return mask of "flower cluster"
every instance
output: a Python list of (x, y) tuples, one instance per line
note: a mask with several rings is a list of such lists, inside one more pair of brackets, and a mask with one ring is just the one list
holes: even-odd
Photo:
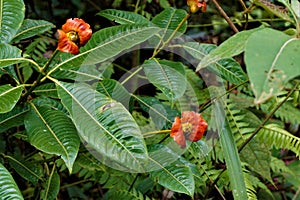
[(79, 47), (82, 46), (87, 43), (87, 42), (90, 38), (92, 34), (92, 30), (90, 29), (90, 25), (84, 22), (84, 20), (77, 18), (73, 18), (75, 19), (68, 19), (64, 25), (62, 26), (62, 30), (58, 30), (59, 36), (58, 44), (58, 48), (57, 49), (63, 52), (74, 54), (78, 54), (79, 52)]
[(205, 1), (206, 0), (187, 0), (187, 4), (189, 7), (191, 13), (195, 13), (200, 10), (201, 7), (201, 12), (206, 12), (206, 9), (207, 5)]
[(181, 148), (185, 148), (186, 146), (186, 140), (190, 141), (195, 142), (201, 139), (208, 126), (207, 122), (204, 119), (200, 114), (192, 111), (183, 111), (182, 113), (182, 117), (176, 117), (174, 122), (172, 126), (170, 136), (174, 138), (174, 140)]

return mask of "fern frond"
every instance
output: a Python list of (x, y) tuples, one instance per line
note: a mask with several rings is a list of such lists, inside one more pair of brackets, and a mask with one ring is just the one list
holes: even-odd
[(298, 156), (300, 155), (300, 138), (297, 137), (293, 135), (287, 131), (281, 128), (279, 125), (275, 124), (268, 124), (263, 127), (258, 133), (256, 137), (260, 140), (270, 145), (274, 145), (277, 148), (283, 148), (288, 149), (292, 151)]
[[(292, 102), (288, 101), (289, 102), (286, 102), (276, 111), (274, 115), (278, 118), (285, 122), (289, 122), (295, 124), (300, 124), (300, 109), (294, 106)], [(274, 99), (270, 100), (264, 104), (261, 105), (261, 109), (266, 113), (270, 113), (271, 110), (278, 105), (280, 101), (275, 101), (277, 100)]]
[(244, 172), (244, 178), (246, 187), (247, 197), (248, 195), (248, 200), (257, 200), (256, 191), (256, 190), (252, 183), (249, 179), (248, 177), (250, 176), (249, 174)]
[[(24, 52), (24, 54), (30, 55), (32, 58), (33, 59), (36, 61), (44, 57), (43, 54), (46, 53), (47, 49), (47, 48), (50, 44), (52, 39), (49, 37), (45, 36), (41, 36), (39, 37), (34, 39), (26, 48)], [(52, 33), (48, 31), (47, 34)]]
[[(242, 144), (247, 138), (249, 134), (253, 132), (255, 130), (255, 126), (252, 126), (250, 122), (252, 119), (247, 118), (250, 116), (249, 113), (247, 117), (246, 116), (246, 110), (243, 110), (243, 111), (237, 108), (236, 108), (235, 104), (229, 101), (226, 106), (227, 116), (232, 132), (234, 135), (237, 145), (238, 146)], [(252, 115), (253, 120), (256, 120), (254, 115)]]

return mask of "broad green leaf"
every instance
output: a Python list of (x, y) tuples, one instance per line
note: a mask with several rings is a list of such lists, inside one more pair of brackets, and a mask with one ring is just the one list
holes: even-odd
[(21, 56), (21, 50), (16, 47), (12, 46), (8, 44), (0, 44), (0, 68), (14, 64), (20, 62), (15, 58), (20, 58)]
[(186, 90), (187, 84), (184, 67), (182, 63), (165, 60), (164, 60), (153, 59), (145, 61), (145, 62), (142, 66), (145, 73), (150, 82), (156, 86), (159, 89), (172, 101), (173, 101), (179, 98), (183, 95)]
[(50, 108), (45, 106), (39, 107), (32, 104), (32, 108), (30, 112), (26, 115), (25, 122), (25, 127), (29, 138), (30, 144), (34, 146), (38, 149), (42, 151), (50, 154), (54, 154), (60, 156), (64, 161), (71, 174), (72, 170), (72, 167), (76, 158), (80, 144), (80, 140), (75, 127), (71, 120), (62, 112), (58, 110), (54, 110)]
[(9, 156), (5, 156), (6, 159), (8, 159), (11, 166), (20, 176), (29, 181), (33, 183), (33, 184), (37, 184), (38, 181), (43, 181), (43, 177), (42, 179), (43, 173), (43, 167), (39, 164), (37, 164), (31, 161), (26, 161)]
[(241, 53), (245, 50), (246, 43), (248, 39), (251, 35), (252, 34), (262, 29), (263, 28), (261, 28), (250, 29), (252, 30), (242, 31), (238, 33), (237, 33), (225, 41), (219, 46), (215, 49), (213, 50), (201, 60), (196, 69), (196, 71), (197, 71), (210, 65), (213, 63), (217, 62), (222, 59), (229, 58), (230, 58), (237, 55)]
[(11, 200), (22, 200), (24, 199), (16, 183), (8, 170), (0, 163), (0, 199)]
[(270, 171), (271, 153), (267, 145), (258, 141), (254, 139), (252, 139), (243, 149), (240, 154), (241, 160), (247, 163), (248, 163), (249, 168), (253, 171), (259, 174), (264, 178), (271, 182), (272, 182), (271, 174)]
[(147, 113), (149, 113), (150, 116), (157, 128), (162, 129), (170, 129), (174, 120), (176, 116), (180, 116), (180, 114), (177, 110), (173, 109), (168, 105), (164, 104), (158, 100), (159, 99), (153, 97), (135, 96), (136, 99), (139, 103), (142, 109)]
[(24, 124), (24, 119), (26, 114), (29, 110), (29, 106), (26, 104), (25, 106), (19, 105), (15, 106), (11, 111), (3, 114), (0, 114), (0, 133), (1, 133), (13, 127), (16, 127)]
[(247, 70), (253, 91), (255, 95), (255, 103), (259, 104), (272, 97), (277, 95), (283, 88), (286, 83), (293, 78), (300, 75), (300, 68), (298, 62), (300, 59), (300, 39), (290, 37), (279, 31), (271, 29), (264, 29), (253, 33), (249, 38), (245, 50), (245, 61)]
[(9, 43), (14, 35), (16, 34), (23, 21), (25, 12), (25, 6), (22, 0), (0, 0), (0, 43)]
[(105, 79), (101, 81), (100, 80), (96, 87), (97, 91), (111, 98), (112, 99), (121, 103), (127, 108), (129, 107), (130, 98), (131, 98), (130, 94), (129, 93), (118, 81), (111, 79)]
[(149, 20), (142, 16), (133, 12), (119, 10), (111, 9), (108, 9), (101, 11), (97, 14), (108, 19), (116, 22), (120, 24), (142, 24), (149, 23)]
[(41, 95), (53, 98), (58, 98), (57, 90), (55, 84), (53, 83), (46, 83), (44, 84), (43, 84), (35, 88), (36, 89), (32, 92), (36, 95), (41, 96)]
[(51, 200), (56, 199), (57, 196), (59, 192), (60, 186), (60, 179), (59, 175), (56, 170), (54, 166), (53, 168), (50, 175), (49, 175), (47, 180), (43, 185), (44, 188), (43, 189), (41, 192), (41, 199), (47, 200)]
[[(159, 33), (159, 40), (166, 42), (167, 41), (171, 39), (176, 38), (183, 34), (186, 30), (187, 26), (187, 22), (182, 23), (182, 20), (187, 16), (187, 12), (185, 10), (181, 9), (176, 9), (171, 7), (166, 9), (154, 17), (151, 22), (161, 28), (161, 30)], [(177, 32), (174, 31), (178, 28)]]
[(55, 25), (49, 22), (43, 20), (39, 20), (25, 19), (22, 24), (15, 36), (13, 38), (11, 42), (15, 42), (29, 38), (39, 34), (41, 34), (55, 27)]
[(94, 33), (89, 41), (85, 46), (80, 49), (81, 53), (66, 60), (60, 63), (53, 69), (51, 71), (61, 68), (65, 69), (69, 69), (78, 67), (82, 65), (87, 65), (99, 63), (111, 58), (128, 49), (146, 40), (158, 32), (160, 30), (155, 26), (147, 24), (127, 24), (106, 28), (101, 30)]
[(32, 101), (35, 105), (40, 106), (46, 106), (55, 110), (57, 110), (61, 111), (67, 115), (69, 115), (68, 111), (65, 108), (60, 101), (45, 96), (41, 96), (34, 98)]
[(168, 148), (164, 146), (160, 145), (154, 145), (149, 148), (149, 155), (151, 160), (148, 166), (149, 170), (158, 169), (150, 172), (151, 178), (155, 180), (160, 184), (165, 187), (173, 191), (186, 194), (193, 197), (195, 186), (193, 175), (190, 167), (184, 163), (179, 160), (178, 161), (179, 155), (174, 152)]
[(4, 85), (0, 86), (0, 113), (5, 113), (11, 111), (14, 107), (18, 101), (20, 97), (23, 90), (23, 86), (12, 87), (11, 85)]
[(126, 110), (122, 104), (96, 91), (88, 85), (80, 84), (72, 84), (60, 82), (56, 82), (58, 89), (58, 93), (64, 105), (68, 110), (71, 115), (71, 117), (78, 130), (81, 137), (85, 142), (88, 148), (94, 149), (93, 150), (94, 155), (103, 162), (115, 168), (125, 170), (131, 170), (135, 172), (143, 171), (148, 156), (146, 147), (140, 130), (130, 113)]
[[(210, 70), (214, 72), (221, 77), (231, 83), (238, 85), (242, 83), (247, 80), (247, 76), (243, 70), (238, 62), (231, 58), (226, 58), (228, 59), (222, 59), (206, 67)], [(196, 42), (190, 42), (183, 44), (182, 47), (195, 58), (199, 60), (201, 60), (213, 50), (217, 47), (216, 46), (212, 44), (200, 44)]]
[(220, 102), (215, 102), (214, 106), (215, 118), (215, 122), (219, 131), (222, 150), (223, 151), (229, 178), (232, 191), (235, 200), (243, 199), (247, 199), (246, 187), (242, 170), (241, 163), (238, 153), (235, 141), (232, 134), (228, 120), (225, 115), (223, 108), (224, 105)]

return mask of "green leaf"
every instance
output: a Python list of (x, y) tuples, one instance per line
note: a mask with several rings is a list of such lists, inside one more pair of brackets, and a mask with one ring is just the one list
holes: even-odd
[(121, 85), (118, 81), (111, 79), (105, 79), (101, 81), (97, 84), (97, 91), (121, 103), (127, 108), (129, 107), (129, 104), (131, 96), (130, 96), (129, 92), (125, 89), (123, 85)]
[(111, 9), (108, 9), (101, 11), (96, 15), (99, 15), (108, 19), (116, 22), (120, 24), (141, 24), (149, 23), (149, 20), (142, 16), (133, 12), (119, 10)]
[(8, 159), (11, 166), (17, 173), (25, 179), (33, 183), (34, 184), (38, 184), (36, 183), (40, 180), (41, 181), (43, 180), (42, 175), (43, 177), (43, 170), (42, 166), (31, 161), (26, 161), (9, 156), (5, 156), (6, 159)]
[(254, 139), (252, 139), (243, 149), (240, 154), (241, 160), (247, 162), (250, 169), (255, 172), (259, 174), (264, 178), (271, 182), (272, 182), (270, 171), (271, 153), (267, 145), (258, 141)]
[(8, 85), (4, 85), (0, 86), (0, 113), (5, 113), (11, 111), (14, 107), (18, 101), (20, 97), (23, 90), (23, 86), (21, 86), (13, 87), (7, 84)]
[[(187, 26), (187, 22), (182, 23), (182, 20), (187, 16), (187, 12), (185, 10), (181, 9), (176, 9), (171, 7), (166, 9), (154, 17), (151, 22), (161, 28), (161, 30), (159, 33), (159, 40), (163, 41), (167, 41), (171, 39), (176, 38), (183, 34), (186, 30)], [(179, 26), (179, 28), (175, 34), (175, 30), (178, 28)]]
[(11, 111), (3, 114), (0, 114), (0, 133), (1, 133), (13, 127), (16, 127), (24, 124), (24, 119), (26, 114), (29, 110), (29, 106), (26, 104), (25, 106), (19, 105), (15, 106)]
[(41, 192), (41, 199), (50, 200), (56, 199), (57, 196), (59, 192), (60, 186), (60, 178), (54, 166), (53, 168), (50, 175), (49, 175), (47, 180), (45, 184), (43, 184), (44, 189)]
[(52, 71), (60, 68), (69, 69), (77, 67), (83, 65), (87, 65), (99, 63), (111, 58), (128, 49), (146, 40), (158, 32), (160, 29), (152, 25), (146, 24), (127, 24), (106, 28), (101, 30), (94, 33), (89, 41), (85, 46), (81, 48), (81, 53), (66, 60), (57, 65)]
[(247, 199), (247, 195), (245, 183), (244, 178), (242, 171), (241, 162), (238, 153), (235, 141), (233, 137), (231, 129), (228, 120), (225, 115), (223, 108), (224, 105), (220, 102), (216, 102), (214, 105), (215, 118), (216, 122), (220, 135), (220, 139), (222, 150), (224, 154), (227, 169), (229, 177), (231, 187), (233, 195), (235, 200), (243, 199)]
[(255, 103), (259, 104), (273, 96), (276, 96), (283, 88), (286, 83), (293, 78), (300, 75), (300, 69), (297, 64), (300, 59), (300, 40), (296, 38), (293, 38), (279, 31), (271, 29), (264, 29), (256, 32), (251, 35), (248, 40), (245, 51), (245, 61), (247, 70), (253, 91), (255, 95)]
[(14, 35), (16, 34), (23, 21), (25, 12), (25, 6), (22, 0), (13, 0), (15, 1), (7, 0), (0, 0), (0, 43), (9, 43)]
[(12, 46), (8, 44), (0, 44), (0, 68), (14, 64), (20, 62), (15, 58), (20, 58), (21, 56), (21, 50), (16, 47)]
[[(222, 59), (218, 61), (213, 64), (206, 66), (209, 70), (214, 72), (222, 78), (230, 82), (231, 83), (238, 85), (242, 83), (247, 80), (247, 76), (243, 70), (238, 62), (231, 58), (226, 58), (228, 59)], [(217, 48), (215, 45), (211, 44), (203, 44), (205, 43), (200, 44), (197, 42), (190, 42), (183, 44), (182, 47), (195, 58), (199, 60), (201, 60), (213, 50)]]
[(32, 109), (27, 115), (25, 119), (25, 126), (29, 139), (30, 143), (38, 149), (42, 151), (50, 154), (54, 154), (60, 156), (64, 161), (71, 174), (72, 171), (72, 167), (76, 158), (80, 144), (80, 140), (75, 127), (71, 120), (62, 112), (58, 110), (53, 110), (47, 106), (38, 107), (31, 103)]
[(151, 97), (135, 96), (136, 99), (139, 103), (142, 109), (147, 113), (148, 113), (158, 129), (170, 129), (173, 121), (176, 116), (180, 116), (180, 114), (177, 110), (173, 109), (168, 105), (164, 104), (157, 99), (158, 98)]
[(151, 157), (151, 161), (148, 166), (151, 170), (158, 168), (158, 170), (150, 172), (151, 177), (153, 180), (157, 180), (159, 184), (167, 188), (172, 191), (186, 194), (190, 196), (194, 195), (195, 184), (192, 171), (190, 167), (186, 165), (186, 164), (177, 159), (179, 155), (174, 152), (168, 148), (164, 146), (160, 145), (154, 145), (151, 147), (149, 147), (149, 156)]
[(277, 148), (283, 148), (288, 149), (292, 151), (298, 156), (300, 155), (300, 138), (298, 138), (276, 124), (267, 124), (269, 125), (265, 125), (258, 133), (257, 136), (259, 140), (266, 143), (270, 145), (274, 145)]
[(57, 90), (55, 84), (53, 83), (46, 83), (44, 84), (39, 86), (35, 88), (36, 89), (32, 92), (35, 94), (39, 96), (43, 95), (49, 97), (54, 98), (58, 98)]
[(1, 199), (10, 200), (22, 200), (24, 199), (18, 187), (13, 178), (7, 169), (0, 163), (0, 186), (1, 184), (0, 191), (0, 197)]
[(183, 95), (186, 90), (187, 84), (184, 67), (182, 63), (180, 62), (176, 62), (165, 60), (164, 60), (153, 59), (145, 61), (145, 62), (142, 66), (146, 75), (150, 82), (156, 86), (159, 89), (172, 101), (173, 101), (179, 98)]
[(208, 55), (204, 57), (198, 65), (195, 71), (199, 71), (199, 70), (208, 66), (222, 59), (229, 58), (230, 58), (237, 55), (241, 53), (245, 50), (246, 43), (249, 37), (254, 33), (262, 29), (263, 28), (261, 28), (250, 29), (252, 30), (242, 31), (238, 33), (237, 33), (225, 41), (219, 46), (215, 49), (211, 51)]
[[(87, 143), (87, 147), (93, 149), (94, 155), (98, 157), (103, 163), (111, 165), (115, 168), (125, 170), (131, 170), (135, 172), (143, 171), (148, 156), (146, 147), (140, 130), (130, 113), (126, 110), (122, 104), (96, 91), (87, 85), (81, 84), (72, 84), (60, 82), (56, 82), (58, 89), (58, 93), (64, 105), (68, 110), (74, 123), (76, 126), (82, 139)], [(109, 163), (105, 163), (107, 159)]]
[(55, 27), (55, 25), (49, 22), (43, 20), (39, 20), (25, 19), (22, 24), (15, 36), (13, 38), (11, 42), (15, 42), (29, 38), (43, 33)]

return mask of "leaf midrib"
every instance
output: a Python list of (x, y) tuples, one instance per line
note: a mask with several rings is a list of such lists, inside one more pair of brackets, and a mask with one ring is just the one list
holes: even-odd
[(109, 131), (98, 122), (97, 119), (94, 118), (88, 110), (86, 110), (86, 108), (79, 102), (77, 98), (74, 97), (76, 96), (73, 96), (71, 92), (64, 87), (60, 82), (56, 81), (56, 83), (68, 93), (71, 97), (84, 111), (96, 124), (97, 125), (101, 128), (109, 135), (119, 144), (121, 145), (126, 152), (128, 152), (128, 153), (136, 162), (137, 163), (142, 167), (139, 163), (137, 159), (135, 157), (129, 150), (130, 149), (128, 149)]

